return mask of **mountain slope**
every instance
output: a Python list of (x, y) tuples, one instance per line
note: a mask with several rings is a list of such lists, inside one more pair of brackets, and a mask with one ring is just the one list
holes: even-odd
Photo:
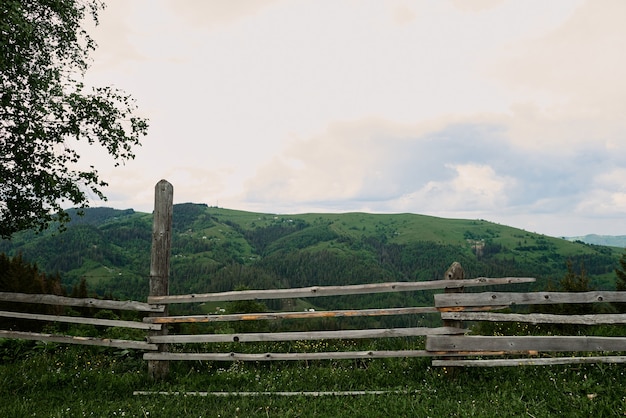
[[(576, 269), (583, 265), (597, 288), (614, 288), (614, 273), (621, 251), (616, 248), (567, 241), (481, 220), (447, 219), (415, 214), (374, 214), (360, 213), (279, 215), (247, 212), (187, 203), (174, 206), (170, 293), (177, 294), (231, 290), (242, 284), (254, 288), (291, 287), (364, 283), (368, 282), (439, 279), (454, 260), (462, 263), (468, 277), (529, 276), (538, 277), (537, 288), (544, 288), (550, 280), (555, 284), (565, 273), (568, 259)], [(93, 291), (118, 297), (144, 300), (147, 294), (150, 258), (152, 214), (106, 208), (93, 208), (71, 223), (66, 232), (59, 234), (48, 232), (38, 235), (28, 232), (19, 234), (11, 241), (0, 241), (0, 251), (12, 255), (21, 252), (26, 260), (36, 262), (41, 269), (51, 273), (60, 272), (65, 286), (71, 287), (84, 277)], [(407, 295), (389, 295), (386, 301), (396, 298), (399, 305)], [(378, 304), (379, 296), (369, 301), (373, 305)]]
[(603, 235), (591, 234), (587, 234), (589, 235), (574, 237), (564, 237), (569, 241), (579, 241), (590, 244), (608, 246), (618, 247), (622, 248), (626, 247), (626, 235), (615, 236)]

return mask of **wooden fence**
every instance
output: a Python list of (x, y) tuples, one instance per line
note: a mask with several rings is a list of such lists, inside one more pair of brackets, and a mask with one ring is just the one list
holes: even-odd
[[(164, 306), (132, 301), (117, 301), (86, 298), (73, 298), (44, 294), (29, 294), (0, 292), (0, 301), (50, 305), (102, 309), (127, 310), (142, 312), (159, 313), (164, 312)], [(22, 339), (61, 343), (104, 346), (127, 349), (150, 350), (158, 350), (157, 345), (146, 341), (140, 341), (87, 337), (49, 334), (8, 330), (0, 330), (0, 338)], [(135, 321), (127, 321), (70, 316), (39, 314), (9, 311), (0, 311), (0, 317), (48, 322), (82, 324), (110, 327), (116, 327), (146, 330), (161, 330), (162, 326), (158, 324), (152, 324)]]
[[(290, 289), (246, 290), (204, 294), (169, 295), (168, 287), (173, 205), (173, 187), (163, 180), (156, 185), (149, 297), (146, 302), (70, 298), (50, 295), (0, 293), (0, 301), (18, 302), (135, 311), (147, 313), (142, 322), (0, 311), (1, 317), (140, 329), (146, 332), (145, 342), (0, 330), (0, 338), (28, 339), (73, 344), (96, 345), (143, 350), (151, 377), (161, 378), (167, 375), (170, 361), (201, 360), (226, 361), (254, 361), (352, 359), (400, 357), (434, 357), (432, 364), (436, 366), (487, 366), (600, 362), (626, 362), (626, 357), (618, 354), (626, 351), (626, 337), (554, 336), (473, 336), (463, 326), (463, 322), (487, 321), (556, 324), (626, 324), (626, 314), (572, 315), (501, 313), (491, 311), (522, 305), (569, 304), (573, 303), (626, 302), (626, 292), (559, 293), (555, 292), (514, 293), (504, 292), (463, 293), (466, 288), (534, 282), (535, 278), (483, 278), (465, 279), (462, 267), (454, 262), (441, 280), (421, 282), (401, 282), (336, 286), (318, 286)], [(361, 295), (386, 292), (429, 291), (438, 289), (445, 292), (434, 295), (434, 306), (293, 312), (269, 312), (170, 316), (168, 308), (171, 304), (305, 298), (347, 295)], [(442, 327), (367, 328), (350, 330), (184, 334), (170, 335), (167, 330), (174, 324), (271, 320), (418, 315), (427, 313), (441, 313)], [(197, 343), (290, 341), (342, 339), (347, 340), (426, 336), (426, 347), (422, 350), (238, 353), (234, 352), (185, 352), (180, 350)], [(596, 352), (602, 355), (579, 357), (536, 357), (547, 352)], [(176, 351), (169, 348), (178, 343)], [(608, 357), (607, 352), (619, 353)]]
[[(442, 289), (456, 289), (465, 287), (527, 283), (535, 280), (531, 278), (479, 278), (464, 280), (446, 280), (419, 282), (401, 282), (343, 286), (325, 286), (289, 289), (261, 290), (249, 290), (206, 294), (148, 297), (148, 303), (163, 304), (222, 301), (259, 300), (364, 294)], [(148, 337), (150, 342), (160, 344), (181, 344), (231, 342), (243, 343), (248, 342), (362, 339), (464, 334), (466, 330), (452, 326), (443, 327), (371, 328), (351, 330), (304, 331), (220, 334), (178, 335), (167, 335)], [(405, 307), (372, 309), (230, 314), (218, 314), (183, 316), (156, 316), (145, 319), (149, 323), (160, 324), (271, 320), (383, 316), (432, 313), (438, 312), (435, 307)], [(240, 360), (253, 361), (341, 359), (430, 356), (431, 354), (424, 350), (370, 351), (303, 352), (250, 354), (230, 352), (226, 353), (212, 352), (151, 352), (144, 355), (145, 360), (199, 360), (232, 361)]]
[[(526, 364), (541, 365), (577, 363), (626, 363), (626, 357), (618, 354), (626, 351), (626, 336), (602, 337), (581, 335), (483, 336), (465, 335), (452, 337), (442, 336), (432, 336), (427, 339), (426, 349), (433, 354), (445, 355), (447, 359), (433, 360), (434, 366), (514, 366)], [(626, 314), (596, 314), (574, 315), (535, 313), (508, 313), (484, 312), (503, 308), (530, 305), (559, 305), (609, 303), (622, 303), (626, 301), (626, 292), (593, 291), (591, 292), (539, 292), (525, 293), (491, 292), (452, 295), (446, 294), (435, 295), (435, 304), (444, 320), (469, 321), (510, 322), (532, 324), (549, 324), (562, 326), (573, 325), (626, 325)], [(538, 356), (553, 352), (597, 353), (594, 355), (547, 358)], [(504, 356), (509, 358), (487, 359), (474, 357)], [(473, 357), (461, 359), (450, 359), (449, 356)], [(596, 354), (617, 353), (618, 355), (598, 355)]]
[(62, 323), (85, 324), (107, 327), (119, 327), (146, 330), (146, 341), (137, 341), (49, 334), (7, 330), (0, 330), (0, 338), (26, 339), (60, 343), (91, 345), (142, 350), (154, 377), (162, 376), (168, 369), (167, 362), (171, 360), (255, 361), (292, 360), (349, 359), (402, 357), (418, 357), (439, 355), (426, 350), (301, 352), (255, 354), (228, 352), (169, 352), (169, 346), (173, 344), (185, 344), (227, 342), (245, 343), (250, 342), (323, 340), (335, 339), (342, 340), (451, 335), (465, 334), (467, 330), (455, 326), (390, 328), (374, 328), (326, 331), (259, 332), (222, 334), (192, 334), (170, 335), (166, 332), (168, 325), (186, 323), (232, 322), (291, 319), (346, 318), (403, 315), (414, 315), (439, 312), (435, 306), (343, 310), (291, 312), (262, 312), (256, 313), (167, 316), (167, 305), (177, 303), (281, 299), (414, 291), (443, 289), (450, 291), (478, 286), (501, 285), (533, 282), (533, 278), (477, 278), (469, 279), (416, 282), (399, 282), (341, 286), (322, 286), (288, 289), (231, 291), (218, 293), (165, 296), (150, 296), (147, 303), (132, 301), (120, 301), (73, 298), (51, 295), (8, 293), (0, 293), (0, 301), (31, 303), (100, 309), (129, 310), (148, 313), (143, 322), (102, 319), (86, 317), (38, 314), (10, 311), (0, 311), (0, 317)]

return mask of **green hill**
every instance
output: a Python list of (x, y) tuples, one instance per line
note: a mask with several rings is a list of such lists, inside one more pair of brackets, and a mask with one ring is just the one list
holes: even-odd
[[(415, 214), (372, 214), (362, 213), (281, 215), (247, 212), (186, 203), (174, 206), (171, 280), (170, 289), (172, 294), (196, 293), (231, 290), (240, 285), (256, 288), (270, 288), (349, 284), (386, 281), (433, 280), (441, 278), (446, 268), (454, 261), (460, 261), (469, 277), (533, 276), (538, 279), (536, 287), (542, 289), (564, 277), (568, 259), (577, 270), (583, 264), (595, 288), (614, 289), (615, 273), (621, 253), (619, 248), (571, 242), (481, 220), (447, 219)], [(20, 252), (27, 261), (36, 262), (42, 271), (61, 274), (65, 286), (71, 289), (82, 277), (87, 280), (90, 290), (115, 297), (145, 300), (148, 290), (152, 219), (152, 214), (106, 208), (86, 209), (84, 217), (76, 217), (63, 233), (46, 232), (38, 235), (31, 232), (20, 233), (11, 241), (0, 241), (0, 251), (12, 256)], [(409, 296), (390, 295), (384, 302), (396, 298), (399, 305)], [(379, 304), (381, 295), (365, 303)]]
[(584, 236), (570, 237), (563, 237), (569, 241), (581, 241), (586, 243), (607, 246), (619, 247), (623, 248), (626, 247), (626, 235), (613, 236), (605, 235), (589, 234)]

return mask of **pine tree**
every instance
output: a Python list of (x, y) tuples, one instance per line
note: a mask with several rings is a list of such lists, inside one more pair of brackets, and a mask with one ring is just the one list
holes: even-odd
[[(620, 257), (619, 262), (620, 266), (615, 269), (616, 277), (616, 291), (626, 291), (626, 252)], [(613, 305), (619, 313), (626, 313), (626, 303), (614, 303)]]
[(569, 292), (586, 292), (594, 290), (590, 288), (590, 280), (586, 273), (585, 265), (581, 262), (580, 270), (580, 274), (577, 274), (574, 270), (571, 260), (567, 260), (567, 272), (565, 276), (561, 279), (560, 283), (560, 287), (562, 291)]
[(616, 291), (626, 291), (626, 251), (621, 257), (619, 261), (620, 267), (614, 270), (617, 277), (616, 284)]

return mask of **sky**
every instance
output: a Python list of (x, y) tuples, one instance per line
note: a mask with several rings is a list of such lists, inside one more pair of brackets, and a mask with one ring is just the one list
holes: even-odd
[(152, 212), (155, 184), (164, 178), (174, 185), (174, 203), (193, 202), (239, 210), (279, 214), (364, 212), (377, 213), (416, 213), (448, 218), (481, 219), (552, 236), (626, 235), (626, 24), (626, 0), (247, 0), (108, 0), (98, 26), (86, 28), (99, 45), (86, 76), (87, 84), (115, 86), (135, 97), (139, 115), (150, 119), (149, 133), (135, 150), (136, 158), (117, 168), (106, 153), (88, 146), (83, 152), (83, 163), (96, 166), (109, 186), (104, 190), (109, 199), (106, 203), (91, 195), (91, 205)]

